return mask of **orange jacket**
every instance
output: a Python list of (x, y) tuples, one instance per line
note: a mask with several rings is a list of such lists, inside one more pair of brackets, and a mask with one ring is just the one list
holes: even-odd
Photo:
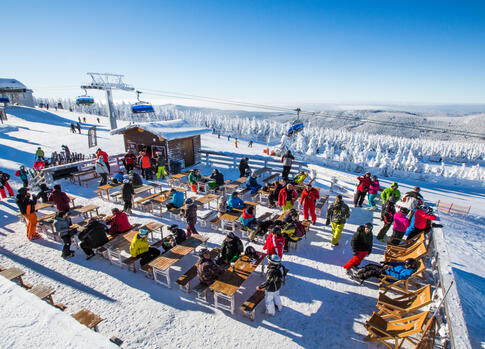
[(151, 166), (150, 157), (148, 155), (144, 155), (141, 160), (142, 167), (143, 169), (150, 168)]

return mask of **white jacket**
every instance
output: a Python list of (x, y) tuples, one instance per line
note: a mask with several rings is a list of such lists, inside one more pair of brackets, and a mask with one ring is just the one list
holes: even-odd
[(106, 165), (103, 161), (99, 160), (95, 162), (95, 169), (97, 173), (97, 174), (101, 175), (102, 174), (109, 174), (109, 173), (108, 169)]

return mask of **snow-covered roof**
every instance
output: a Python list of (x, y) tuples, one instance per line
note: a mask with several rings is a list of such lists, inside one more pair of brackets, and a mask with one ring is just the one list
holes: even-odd
[(176, 120), (162, 121), (143, 123), (136, 123), (132, 124), (113, 130), (110, 132), (112, 135), (124, 133), (122, 132), (135, 128), (139, 128), (151, 133), (159, 137), (161, 137), (167, 140), (171, 140), (185, 138), (207, 133), (212, 131), (210, 129), (206, 128), (195, 127), (183, 120), (179, 119)]
[(15, 79), (9, 78), (0, 78), (0, 89), (28, 89), (24, 84)]

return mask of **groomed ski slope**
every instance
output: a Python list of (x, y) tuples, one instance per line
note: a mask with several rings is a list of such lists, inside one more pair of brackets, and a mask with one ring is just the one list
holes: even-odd
[[(286, 348), (304, 347), (367, 348), (368, 344), (363, 342), (364, 331), (363, 324), (374, 311), (378, 293), (376, 284), (361, 287), (350, 281), (341, 266), (351, 257), (350, 238), (358, 225), (371, 220), (379, 230), (378, 214), (362, 209), (353, 209), (337, 249), (330, 247), (330, 230), (320, 217), (306, 240), (300, 243), (297, 251), (292, 250), (284, 256), (284, 265), (291, 270), (286, 285), (282, 290), (284, 311), (271, 318), (262, 313), (263, 307), (258, 308), (255, 322), (251, 322), (238, 311), (232, 315), (195, 301), (194, 294), (187, 295), (176, 288), (168, 289), (156, 284), (139, 273), (134, 274), (98, 258), (86, 261), (80, 249), (74, 258), (67, 260), (60, 258), (61, 244), (44, 239), (31, 243), (25, 237), (24, 226), (18, 222), (16, 202), (10, 199), (0, 202), (2, 222), (0, 229), (0, 263), (3, 267), (18, 266), (26, 271), (25, 279), (34, 284), (43, 283), (56, 288), (55, 300), (68, 306), (67, 313), (72, 314), (83, 308), (89, 309), (105, 319), (99, 326), (100, 333), (109, 338), (114, 335), (125, 341), (125, 348), (154, 347), (193, 347), (208, 346), (216, 348), (260, 348), (268, 346)], [(443, 183), (441, 187), (434, 185), (429, 187), (424, 183), (399, 181), (403, 184), (402, 193), (416, 185), (421, 185), (425, 199), (472, 203), (473, 218), (467, 226), (466, 240), (462, 239), (463, 230), (451, 228), (456, 219), (444, 218), (444, 229), (454, 265), (467, 323), (473, 343), (479, 346), (485, 339), (482, 322), (483, 314), (473, 304), (484, 304), (483, 287), (485, 273), (482, 254), (484, 250), (482, 240), (483, 218), (477, 215), (485, 208), (485, 193), (454, 188)], [(83, 126), (83, 135), (71, 134), (69, 130), (70, 120), (76, 121), (79, 114), (62, 111), (52, 113), (26, 108), (15, 108), (9, 115), (8, 125), (18, 127), (18, 131), (0, 131), (1, 151), (0, 169), (13, 173), (21, 163), (32, 165), (34, 150), (40, 145), (48, 155), (66, 143), (72, 151), (88, 152), (86, 130)], [(240, 140), (238, 149), (223, 136), (203, 135), (202, 139), (203, 149), (262, 155), (263, 145), (254, 144), (253, 148), (247, 148), (247, 142)], [(61, 180), (63, 190), (78, 197), (76, 204), (94, 203), (101, 206), (100, 212), (108, 214), (115, 205), (96, 199), (93, 191), (97, 185), (93, 180), (86, 189)], [(122, 136), (108, 136), (108, 124), (106, 118), (101, 118), (102, 125), (98, 130), (98, 145), (109, 154), (123, 152)], [(346, 187), (351, 188), (356, 180), (354, 175), (314, 166), (318, 174), (317, 185), (327, 192), (330, 177), (336, 175)], [(236, 297), (236, 309), (251, 294), (262, 279), (255, 273), (243, 285)], [(154, 219), (170, 225), (170, 220), (148, 215), (135, 210), (129, 221), (133, 223), (143, 223)], [(198, 227), (199, 232), (209, 237), (209, 247), (220, 245), (224, 236), (207, 228)], [(196, 260), (194, 256), (188, 256), (174, 267), (173, 279), (190, 267)], [(375, 240), (373, 254), (366, 260), (377, 261), (382, 259), (383, 245)], [(236, 178), (238, 174), (231, 170), (223, 170), (226, 178)], [(97, 124), (95, 117), (87, 115), (88, 123)], [(20, 183), (12, 176), (12, 184), (19, 188)], [(382, 187), (389, 185), (389, 181), (380, 179)], [(210, 168), (202, 167), (204, 175), (210, 173)], [(258, 207), (258, 216), (266, 210)], [(0, 347), (7, 347), (4, 342), (0, 338)]]

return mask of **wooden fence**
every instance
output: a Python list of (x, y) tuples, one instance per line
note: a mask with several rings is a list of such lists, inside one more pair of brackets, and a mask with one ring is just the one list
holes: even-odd
[(472, 206), (463, 206), (452, 203), (449, 203), (438, 200), (436, 204), (438, 209), (439, 210), (446, 213), (451, 213), (455, 214), (468, 215), (470, 211), (471, 207)]

